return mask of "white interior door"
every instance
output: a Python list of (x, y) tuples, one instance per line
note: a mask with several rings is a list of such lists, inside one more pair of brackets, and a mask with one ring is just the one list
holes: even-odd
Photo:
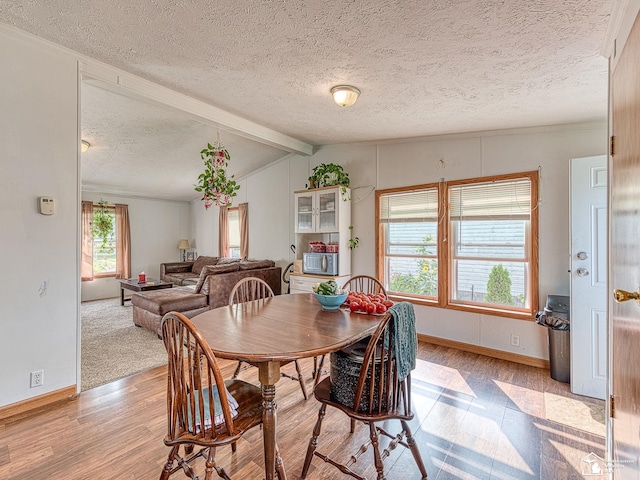
[(607, 159), (605, 155), (601, 156), (571, 159), (571, 305), (570, 309), (571, 389), (572, 393), (604, 399), (606, 392), (607, 350), (607, 321), (606, 316), (607, 292)]

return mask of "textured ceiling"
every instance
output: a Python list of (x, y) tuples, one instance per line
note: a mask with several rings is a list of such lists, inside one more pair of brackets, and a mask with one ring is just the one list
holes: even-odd
[[(199, 152), (215, 141), (218, 131), (212, 126), (166, 106), (139, 100), (108, 91), (84, 82), (82, 88), (81, 116), (82, 120), (82, 138), (91, 144), (89, 150), (82, 154), (82, 184), (84, 190), (89, 191), (189, 201), (199, 197), (193, 187), (204, 166)], [(219, 138), (232, 155), (228, 173), (239, 178), (284, 156), (287, 152), (221, 130)]]
[[(439, 134), (603, 120), (607, 109), (607, 61), (599, 54), (609, 18), (611, 0), (361, 0), (244, 0), (193, 0), (122, 2), (98, 0), (5, 0), (0, 3), (0, 21), (185, 94), (282, 133), (314, 145), (402, 138)], [(328, 93), (331, 86), (342, 83), (352, 84), (363, 90), (359, 101), (351, 108), (336, 107)], [(190, 120), (177, 129), (196, 139), (198, 126)], [(268, 147), (256, 165), (285, 154)], [(93, 128), (108, 128), (97, 120)], [(244, 173), (255, 166), (237, 167)]]

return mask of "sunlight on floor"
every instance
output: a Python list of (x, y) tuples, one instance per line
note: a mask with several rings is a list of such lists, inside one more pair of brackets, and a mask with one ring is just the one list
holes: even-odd
[(412, 373), (412, 378), (421, 378), (427, 380), (432, 385), (448, 389), (471, 396), (475, 396), (473, 389), (467, 383), (463, 376), (456, 369), (418, 359), (416, 362), (416, 368)]
[(546, 418), (551, 421), (585, 431), (604, 437), (606, 432), (604, 406), (585, 401), (565, 397), (546, 392), (544, 393)]
[[(430, 418), (421, 424), (419, 430), (427, 439), (426, 444), (434, 467), (441, 470), (444, 477), (465, 480), (488, 478), (499, 480), (550, 478), (560, 478), (566, 473), (570, 479), (594, 467), (588, 456), (602, 453), (605, 431), (603, 406), (588, 399), (575, 398), (568, 391), (564, 396), (561, 388), (555, 393), (546, 392), (535, 371), (530, 379), (523, 375), (513, 376), (517, 381), (501, 381), (489, 376), (497, 375), (494, 371), (480, 374), (425, 361), (418, 360), (417, 367), (412, 373), (413, 410), (418, 418)], [(511, 373), (500, 372), (504, 378), (510, 378)]]
[(494, 380), (494, 382), (505, 394), (513, 404), (516, 407), (523, 413), (540, 418), (544, 418), (544, 396), (542, 392), (512, 384)]

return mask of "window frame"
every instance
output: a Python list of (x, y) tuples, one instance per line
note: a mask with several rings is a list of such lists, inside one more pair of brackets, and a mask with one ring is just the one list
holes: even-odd
[[(380, 198), (384, 195), (409, 193), (419, 191), (435, 190), (438, 200), (441, 196), (438, 183), (430, 183), (421, 185), (376, 191), (376, 222), (378, 227), (376, 231), (377, 240), (376, 243), (376, 253), (377, 263), (376, 268), (377, 278), (385, 279), (383, 273), (386, 266), (386, 261), (389, 257), (386, 254), (386, 232), (381, 217), (381, 207)], [(441, 229), (436, 225), (436, 238), (435, 240), (437, 251), (435, 258), (438, 264), (438, 293), (436, 297), (419, 296), (407, 294), (402, 296), (395, 294), (391, 296), (396, 300), (428, 305), (441, 305), (440, 300), (441, 294), (440, 273), (441, 251), (442, 246)], [(442, 217), (443, 211), (441, 208), (440, 201), (438, 201), (436, 219), (437, 224)], [(416, 258), (434, 258), (434, 255), (428, 256), (410, 256)], [(402, 255), (395, 255), (394, 257), (402, 257)], [(408, 254), (403, 257), (409, 257)]]
[[(539, 171), (525, 172), (464, 179), (396, 188), (377, 190), (375, 194), (376, 234), (376, 274), (379, 279), (385, 279), (386, 255), (385, 228), (381, 218), (381, 201), (386, 195), (437, 188), (438, 196), (437, 254), (438, 268), (438, 298), (434, 299), (408, 294), (388, 293), (391, 299), (397, 301), (407, 301), (415, 304), (476, 313), (534, 321), (538, 306), (539, 292), (539, 222), (538, 218), (539, 188)], [(529, 260), (521, 262), (529, 267), (525, 279), (525, 286), (529, 302), (529, 307), (511, 307), (467, 301), (452, 300), (453, 263), (454, 257), (452, 250), (455, 246), (451, 236), (453, 229), (450, 214), (450, 204), (449, 193), (451, 187), (528, 179), (531, 185), (530, 198), (530, 218), (525, 233), (525, 256)], [(496, 260), (490, 256), (489, 261)]]

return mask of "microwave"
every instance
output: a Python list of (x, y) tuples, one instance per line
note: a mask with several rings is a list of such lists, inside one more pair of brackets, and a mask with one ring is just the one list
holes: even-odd
[(338, 253), (318, 253), (313, 252), (309, 253), (303, 253), (303, 273), (308, 274), (336, 276), (338, 275)]

